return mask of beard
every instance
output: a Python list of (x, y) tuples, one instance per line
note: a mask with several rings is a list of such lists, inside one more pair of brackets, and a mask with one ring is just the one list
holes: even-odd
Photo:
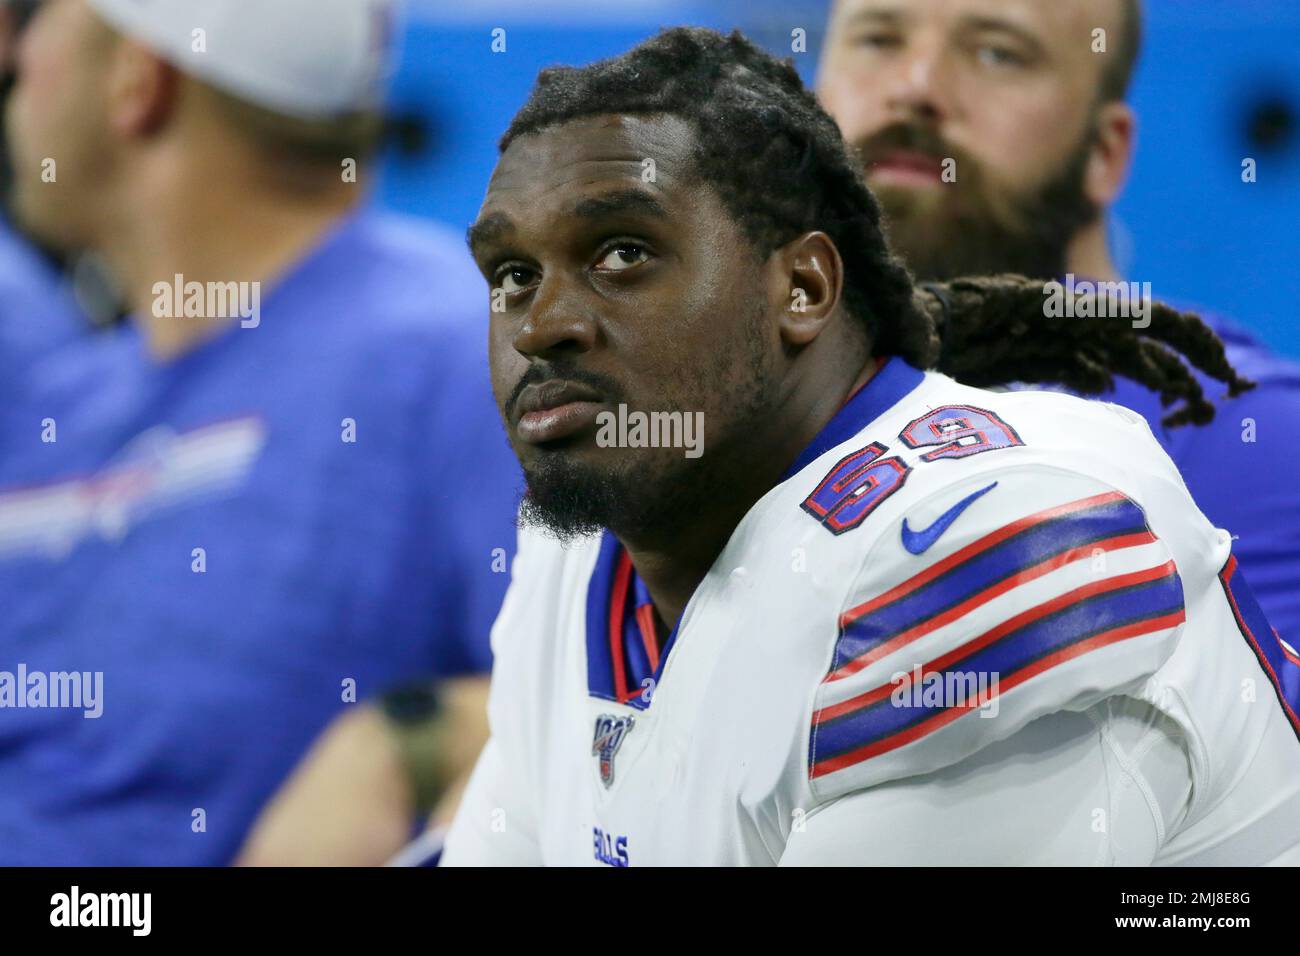
[(893, 124), (857, 145), (865, 166), (898, 149), (912, 150), (937, 158), (955, 158), (958, 180), (937, 190), (919, 191), (888, 187), (873, 189), (883, 210), (890, 245), (920, 281), (945, 281), (959, 277), (1013, 273), (1033, 278), (1055, 278), (1066, 272), (1069, 244), (1080, 229), (1096, 221), (1101, 209), (1084, 194), (1084, 176), (1093, 139), (1093, 125), (1060, 168), (1043, 183), (1027, 190), (1012, 190), (993, 181), (979, 162), (949, 143), (928, 125)]
[[(752, 453), (754, 435), (777, 406), (779, 390), (761, 332), (762, 306), (746, 317), (744, 350), (718, 349), (719, 360), (692, 369), (677, 369), (678, 394), (665, 399), (656, 410), (726, 409), (727, 423), (719, 428), (719, 414), (705, 412), (710, 437), (704, 455), (690, 460), (681, 448), (602, 449), (609, 452), (604, 461), (581, 460), (562, 446), (539, 450), (523, 466), (527, 486), (518, 518), (522, 526), (539, 528), (564, 541), (608, 529), (622, 539), (646, 539), (673, 533), (672, 529), (726, 499), (736, 464)], [(525, 385), (560, 377), (596, 388), (610, 406), (622, 401), (616, 384), (562, 362), (530, 367), (506, 405), (508, 422), (513, 401)], [(726, 389), (725, 402), (718, 399), (720, 384)]]
[[(565, 542), (580, 536), (592, 535), (608, 528), (621, 537), (638, 538), (674, 522), (674, 516), (692, 513), (700, 499), (697, 491), (705, 481), (696, 481), (691, 469), (667, 456), (673, 449), (648, 449), (665, 457), (663, 463), (645, 461), (620, 466), (591, 464), (575, 460), (561, 451), (545, 452), (536, 463), (525, 467), (526, 490), (518, 517), (522, 526), (539, 528)], [(648, 490), (653, 481), (653, 494)]]

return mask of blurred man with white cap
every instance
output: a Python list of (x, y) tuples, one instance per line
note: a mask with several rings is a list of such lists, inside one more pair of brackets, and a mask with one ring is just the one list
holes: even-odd
[[(360, 199), (361, 192), (340, 173), (343, 159), (359, 159), (374, 149), (379, 127), (385, 45), (383, 5), (366, 0), (262, 3), (248, 0), (49, 0), (28, 30), (19, 54), (20, 79), (8, 113), (15, 174), (14, 213), (38, 239), (56, 248), (99, 248), (141, 313), (154, 298), (153, 285), (180, 272), (187, 281), (272, 279)], [(152, 352), (169, 357), (222, 322), (148, 321), (144, 332)]]
[[(27, 230), (58, 250), (94, 250), (108, 263), (133, 313), (121, 333), (61, 353), (38, 367), (38, 394), (6, 413), (3, 429), (15, 452), (0, 462), (0, 863), (36, 864), (211, 864), (231, 861), (262, 806), (329, 719), (402, 683), (440, 678), (474, 687), (488, 666), (487, 633), (506, 583), (518, 479), (486, 385), (482, 288), (456, 238), (368, 211), (362, 186), (380, 137), (393, 11), (380, 0), (46, 0), (21, 41), (18, 82), (6, 116), (15, 168), (14, 210)], [(444, 693), (445, 720), (456, 718), (459, 694)]]

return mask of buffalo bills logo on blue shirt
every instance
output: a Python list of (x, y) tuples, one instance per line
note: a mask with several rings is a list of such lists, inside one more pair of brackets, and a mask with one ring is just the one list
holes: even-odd
[(596, 720), (592, 749), (592, 754), (598, 757), (601, 780), (607, 788), (612, 785), (614, 778), (614, 758), (619, 748), (634, 724), (634, 718), (630, 716), (616, 717), (608, 714), (599, 716)]
[(119, 543), (137, 526), (167, 510), (232, 494), (242, 487), (260, 458), (267, 439), (267, 425), (258, 415), (223, 420), (180, 433), (168, 426), (154, 426), (128, 443), (114, 458), (93, 474), (30, 487), (0, 489), (0, 561), (16, 557), (42, 557), (55, 561), (65, 560), (77, 546), (94, 539)]

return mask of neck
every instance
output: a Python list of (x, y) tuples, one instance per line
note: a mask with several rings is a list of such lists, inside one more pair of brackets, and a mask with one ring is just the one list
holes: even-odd
[(122, 287), (127, 303), (151, 353), (159, 361), (173, 360), (193, 350), (225, 328), (244, 319), (235, 308), (224, 308), (221, 315), (185, 316), (184, 300), (160, 297), (154, 286), (161, 283), (173, 290), (177, 282), (207, 284), (249, 283), (268, 284), (275, 281), (319, 241), (323, 234), (357, 202), (356, 185), (295, 194), (269, 184), (256, 169), (228, 151), (214, 149), (193, 157), (160, 157), (141, 167), (131, 183), (124, 187), (112, 224), (97, 243)]
[[(691, 597), (714, 564), (744, 517), (760, 498), (779, 483), (783, 474), (847, 401), (878, 370), (874, 358), (864, 364), (844, 367), (833, 379), (838, 385), (829, 388), (825, 374), (795, 389), (778, 404), (783, 414), (767, 434), (749, 436), (742, 447), (749, 453), (729, 469), (721, 486), (730, 489), (727, 498), (686, 516), (678, 524), (637, 539), (618, 535), (652, 598), (661, 635), (679, 621)], [(843, 349), (843, 353), (853, 356), (857, 349)]]
[(1099, 281), (1117, 281), (1121, 278), (1111, 256), (1106, 237), (1107, 218), (1103, 213), (1091, 224), (1076, 234), (1067, 248), (1067, 271), (1077, 276)]

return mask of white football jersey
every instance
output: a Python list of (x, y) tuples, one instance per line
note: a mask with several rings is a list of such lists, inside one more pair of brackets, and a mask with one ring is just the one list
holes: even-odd
[(1300, 861), (1300, 655), (1269, 628), (1233, 560), (1230, 535), (1209, 525), (1141, 417), (1120, 407), (1049, 392), (995, 392), (971, 388), (893, 359), (851, 398), (780, 482), (751, 508), (692, 597), (670, 639), (658, 647), (647, 594), (619, 543), (608, 533), (563, 544), (540, 531), (522, 530), (510, 591), (493, 631), (492, 734), (447, 840), (446, 864), (1107, 863), (1246, 864)]

